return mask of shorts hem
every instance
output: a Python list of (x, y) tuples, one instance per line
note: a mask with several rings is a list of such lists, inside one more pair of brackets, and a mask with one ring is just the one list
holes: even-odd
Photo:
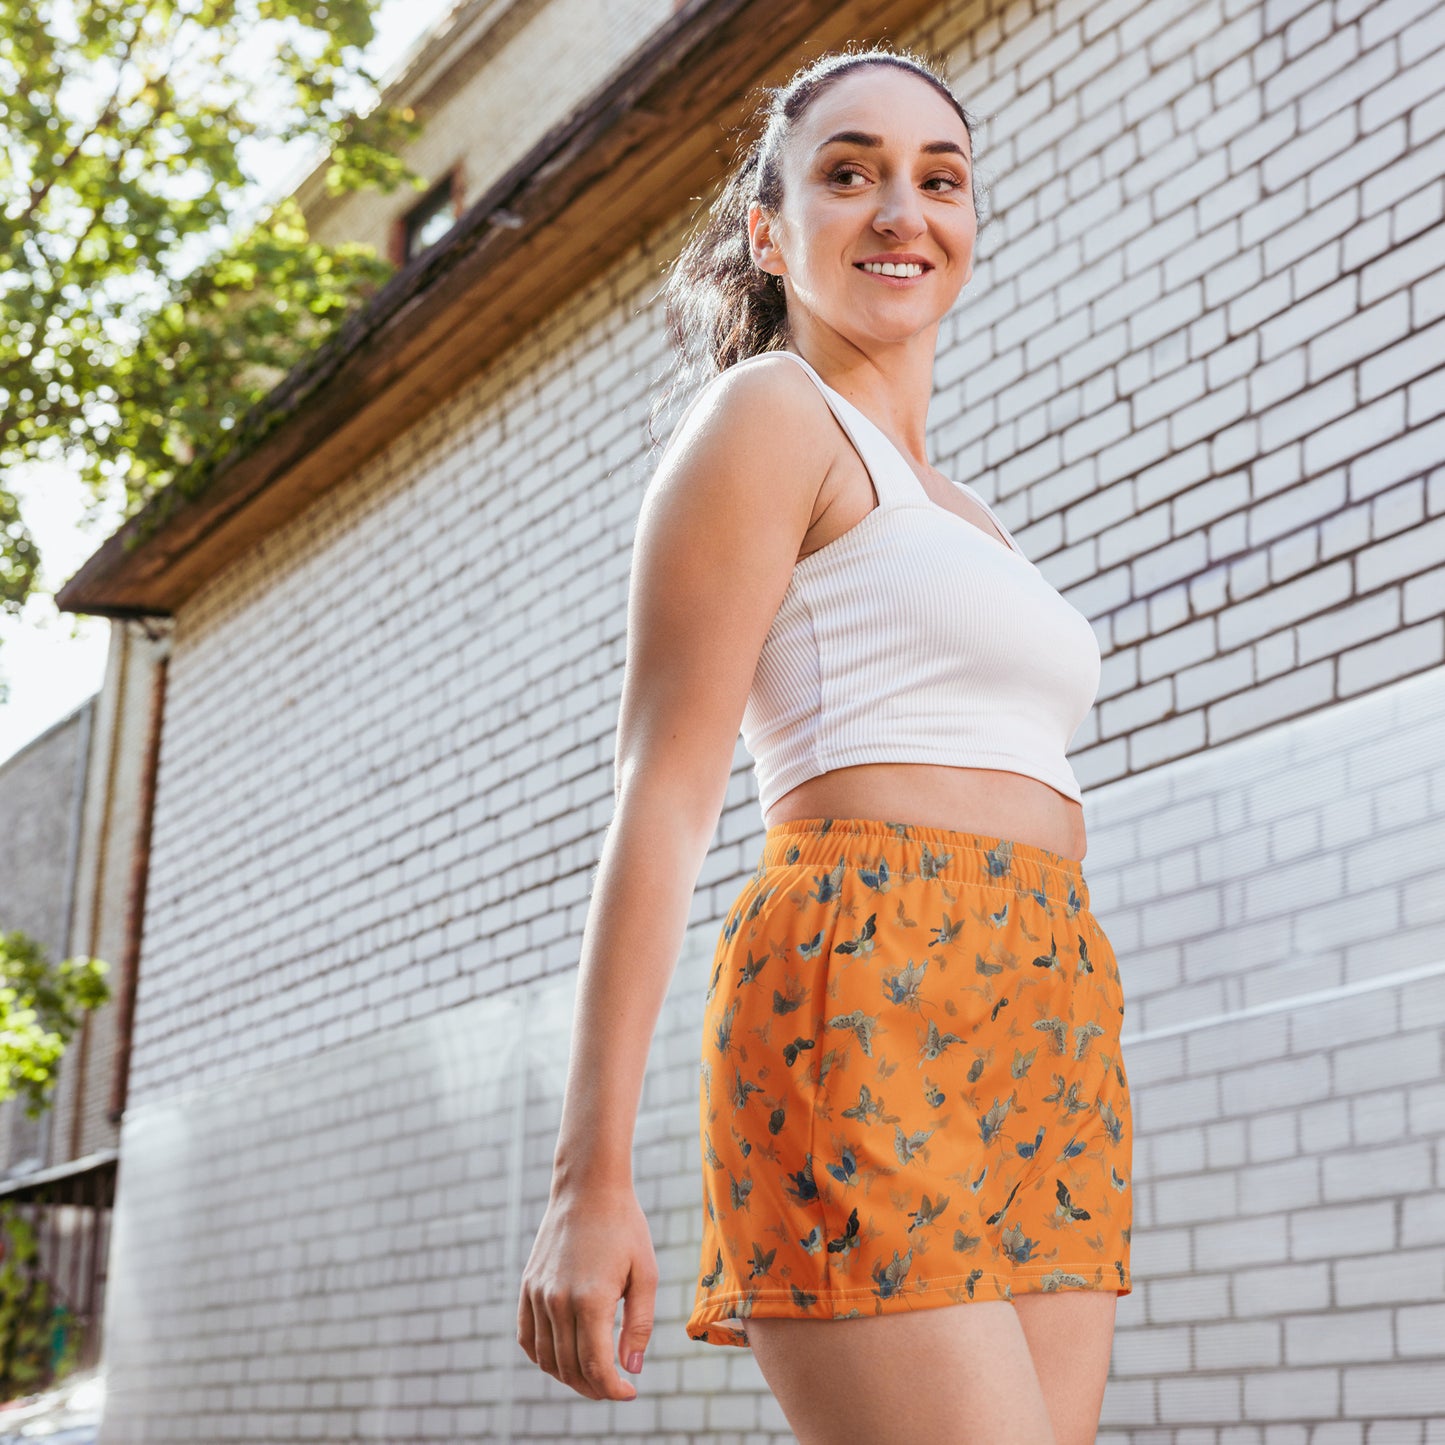
[[(1094, 1261), (1003, 1273), (977, 1272), (921, 1280), (901, 1293), (882, 1299), (871, 1286), (819, 1293), (808, 1308), (798, 1306), (792, 1289), (729, 1293), (712, 1297), (693, 1311), (684, 1324), (689, 1338), (712, 1344), (750, 1347), (745, 1328), (746, 1315), (739, 1315), (733, 1307), (745, 1303), (749, 1315), (766, 1318), (841, 1319), (966, 1303), (987, 1299), (1008, 1299), (1020, 1294), (1069, 1291), (1114, 1293), (1118, 1297), (1132, 1293), (1132, 1274), (1127, 1270), (1118, 1284), (1105, 1271), (1111, 1268)], [(721, 1323), (725, 1320), (738, 1320), (737, 1326)]]

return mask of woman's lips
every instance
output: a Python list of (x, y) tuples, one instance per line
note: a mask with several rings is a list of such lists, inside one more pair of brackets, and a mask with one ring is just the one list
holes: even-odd
[(863, 263), (855, 263), (855, 268), (870, 279), (890, 285), (896, 288), (906, 288), (914, 286), (925, 280), (931, 273), (932, 267), (924, 267), (920, 274), (912, 276), (899, 276), (870, 271), (866, 270)]

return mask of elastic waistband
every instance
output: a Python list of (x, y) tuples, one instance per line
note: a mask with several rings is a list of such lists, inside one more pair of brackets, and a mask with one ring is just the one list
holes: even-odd
[(1025, 890), (1060, 892), (1071, 884), (1088, 907), (1088, 888), (1080, 862), (1039, 846), (993, 835), (882, 820), (855, 818), (811, 818), (785, 821), (767, 829), (758, 869), (793, 866), (863, 868), (876, 871), (882, 859), (893, 877), (936, 877), (953, 883), (1011, 884)]

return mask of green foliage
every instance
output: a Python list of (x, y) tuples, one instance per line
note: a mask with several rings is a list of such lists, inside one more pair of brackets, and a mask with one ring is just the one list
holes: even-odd
[(33, 538), (24, 525), (18, 500), (11, 492), (0, 486), (0, 610), (18, 615), (26, 597), (34, 585), (39, 563), (39, 555)]
[(110, 999), (110, 990), (104, 976), (110, 968), (104, 960), (75, 956), (52, 966), (43, 947), (19, 930), (0, 933), (0, 1101), (24, 1095), (26, 1116), (37, 1119), (44, 1112), (55, 1084), (56, 1067), (84, 1012), (95, 1009)]
[[(0, 1203), (0, 1399), (9, 1400), (42, 1389), (70, 1372), (78, 1359), (79, 1333), (73, 1326), (73, 1311), (57, 1300), (51, 1281), (37, 1269), (38, 1246), (33, 1227), (12, 1202)], [(57, 1358), (56, 1332), (63, 1331), (63, 1343)]]
[[(265, 179), (246, 174), (242, 155), (266, 142), (316, 143), (330, 158), (325, 181), (332, 192), (422, 184), (397, 153), (418, 128), (411, 112), (376, 104), (377, 80), (361, 59), (374, 34), (372, 0), (0, 0), (0, 475), (22, 461), (68, 459), (98, 499), (123, 495), (126, 516), (225, 444), (241, 417), (386, 278), (391, 265), (365, 246), (324, 247), (310, 238), (298, 207), (286, 200), (252, 223), (244, 219)], [(9, 492), (0, 488), (0, 606), (15, 612), (35, 583), (36, 553)]]

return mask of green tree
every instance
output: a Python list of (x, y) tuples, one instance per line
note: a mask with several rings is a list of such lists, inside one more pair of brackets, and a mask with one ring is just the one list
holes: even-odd
[(78, 1357), (80, 1341), (73, 1310), (63, 1302), (51, 1280), (40, 1269), (40, 1249), (34, 1225), (12, 1201), (0, 1201), (0, 1399), (8, 1400), (39, 1390), (70, 1373)]
[(66, 460), (100, 502), (120, 503), (128, 517), (166, 487), (192, 488), (223, 453), (245, 413), (385, 279), (392, 267), (370, 247), (313, 242), (297, 205), (284, 199), (256, 217), (257, 199), (277, 178), (249, 175), (243, 157), (314, 145), (329, 157), (326, 185), (333, 192), (423, 184), (398, 155), (418, 126), (410, 111), (384, 105), (364, 54), (374, 37), (372, 0), (0, 0), (0, 607), (16, 613), (35, 586), (39, 557), (4, 475), (22, 462)]
[(110, 966), (103, 960), (76, 955), (53, 966), (42, 946), (21, 930), (0, 933), (0, 1102), (20, 1095), (26, 1099), (25, 1113), (35, 1119), (43, 1113), (55, 1084), (57, 1066), (84, 1013), (95, 1009), (110, 1000), (110, 988), (105, 978)]

